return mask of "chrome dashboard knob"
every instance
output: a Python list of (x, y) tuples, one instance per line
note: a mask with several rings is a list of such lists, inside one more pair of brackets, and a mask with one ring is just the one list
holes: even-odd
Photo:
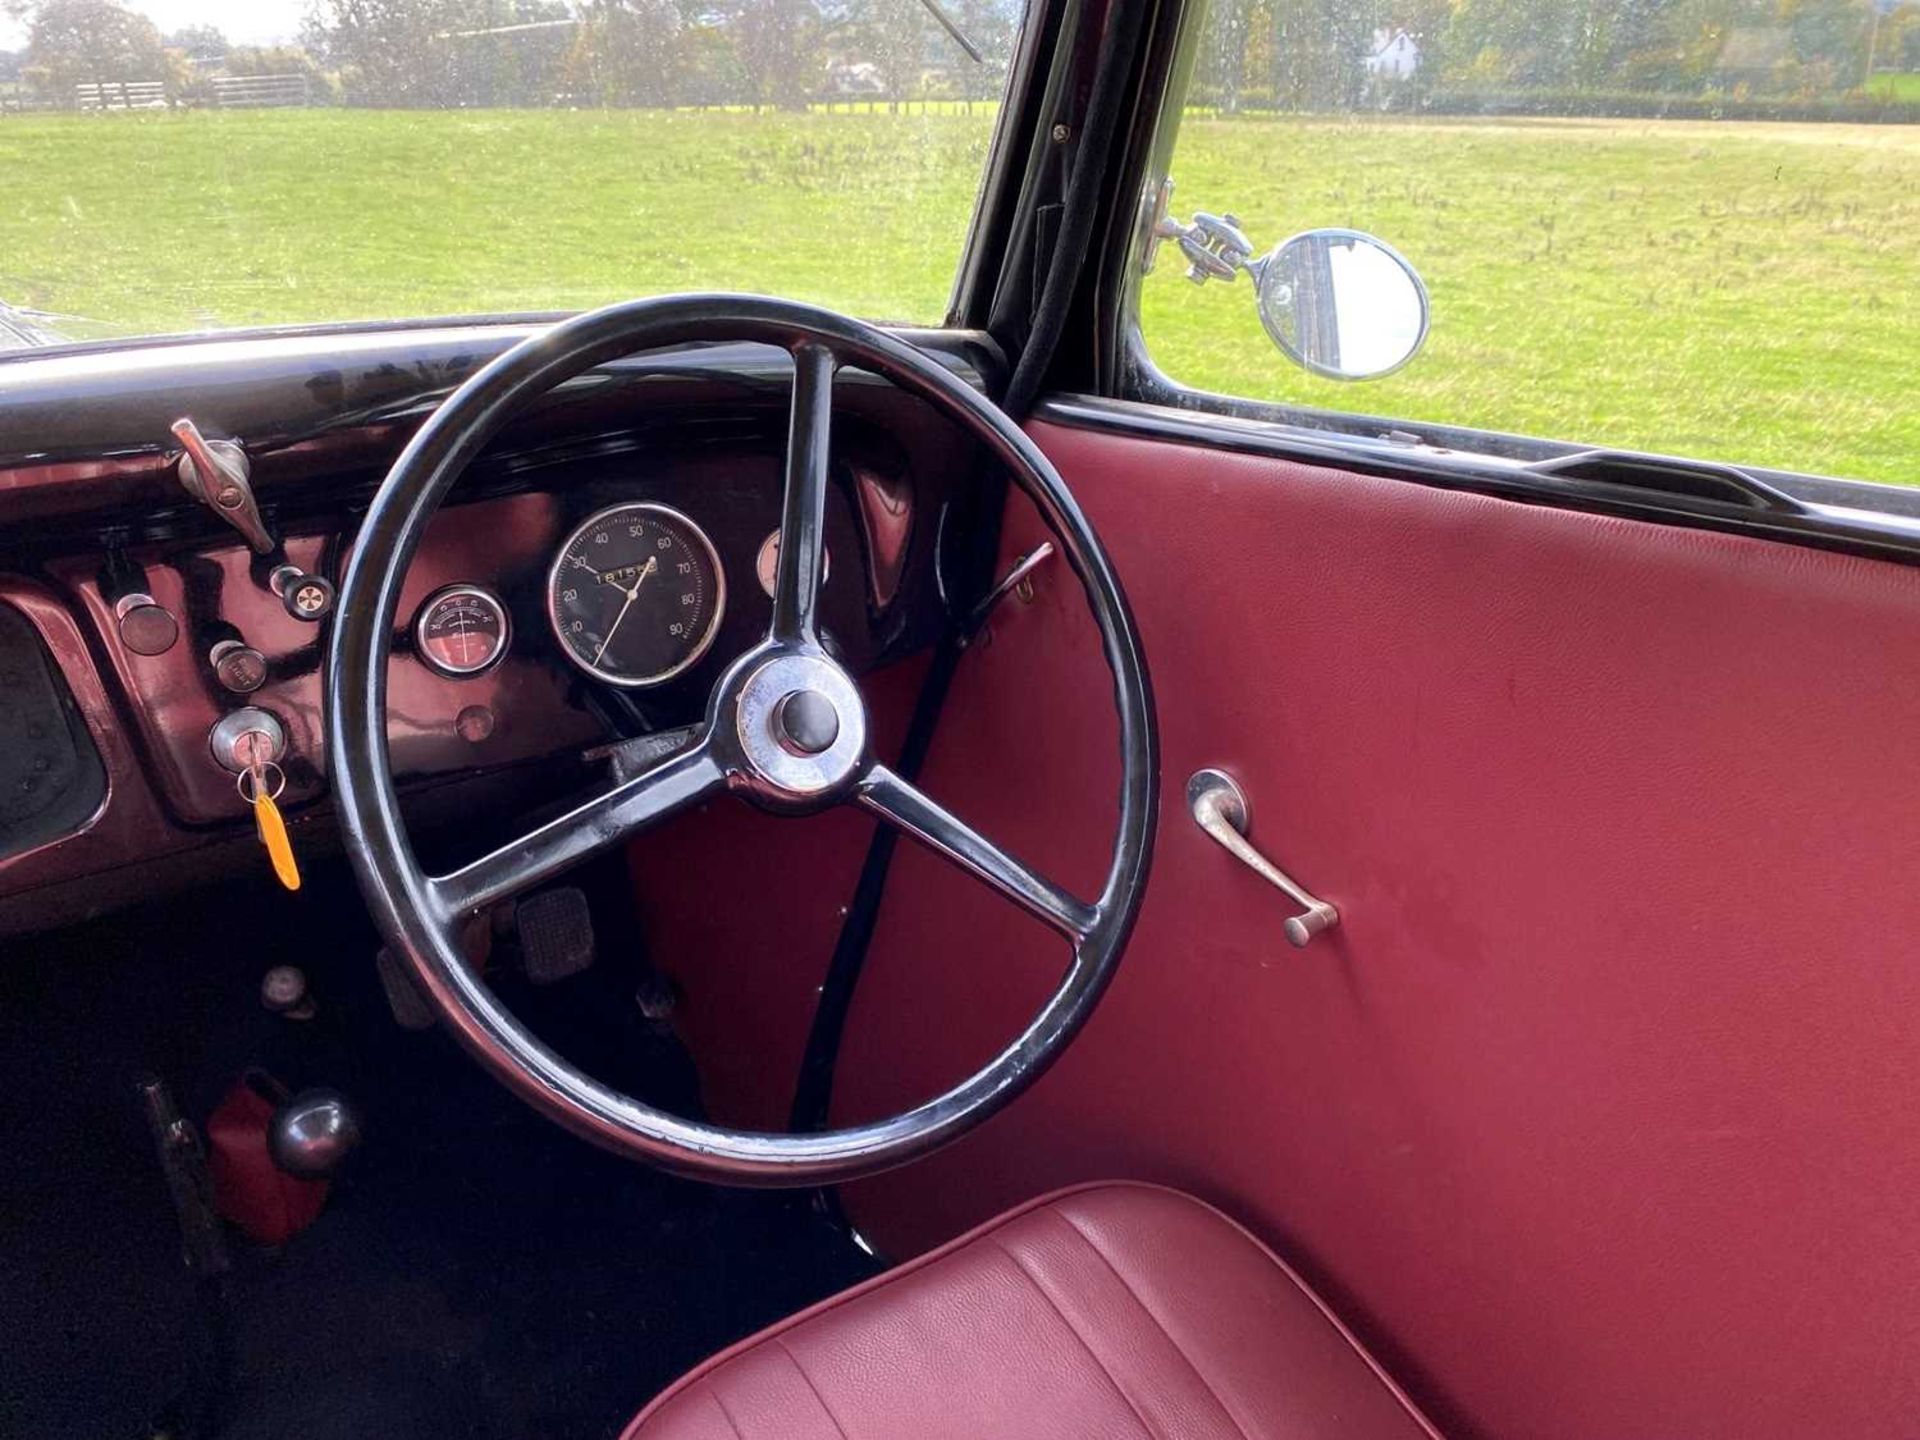
[(285, 1173), (303, 1179), (323, 1179), (333, 1175), (361, 1141), (361, 1129), (357, 1112), (337, 1089), (315, 1088), (296, 1094), (275, 1112), (269, 1126), (269, 1150), (275, 1166)]

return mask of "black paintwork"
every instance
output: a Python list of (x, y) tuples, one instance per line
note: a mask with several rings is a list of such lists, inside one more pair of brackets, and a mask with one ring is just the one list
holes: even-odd
[[(168, 427), (183, 414), (210, 419), (209, 434), (241, 436), (255, 458), (291, 445), (370, 425), (421, 418), (481, 367), (549, 325), (543, 320), (492, 321), (247, 332), (0, 354), (0, 469), (52, 460), (175, 455)], [(786, 358), (775, 346), (693, 343), (652, 354), (617, 359), (594, 382), (624, 389), (651, 380), (705, 380), (737, 389), (786, 389)], [(1002, 365), (995, 347), (979, 332), (901, 330), (900, 337), (976, 381), (992, 381)]]

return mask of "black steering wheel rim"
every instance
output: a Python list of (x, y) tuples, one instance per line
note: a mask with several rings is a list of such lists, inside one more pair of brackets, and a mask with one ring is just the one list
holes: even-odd
[[(735, 1185), (805, 1185), (848, 1180), (894, 1167), (952, 1140), (1010, 1102), (1047, 1068), (1084, 1024), (1112, 976), (1136, 917), (1150, 860), (1158, 782), (1157, 727), (1137, 630), (1105, 551), (1056, 470), (1011, 419), (939, 362), (879, 329), (811, 305), (746, 295), (684, 295), (626, 302), (575, 317), (517, 345), (465, 381), (426, 422), (396, 460), (367, 513), (343, 579), (325, 678), (329, 770), (355, 874), (381, 933), (410, 966), (431, 1006), (480, 1063), (535, 1109), (597, 1144), (679, 1173)], [(679, 755), (518, 841), (539, 863), (508, 847), (449, 876), (428, 876), (415, 857), (399, 808), (386, 746), (386, 676), (402, 583), (430, 519), (458, 475), (520, 409), (572, 376), (636, 351), (710, 340), (770, 342), (793, 354), (795, 379), (774, 629), (715, 685), (696, 763)], [(861, 1125), (800, 1135), (732, 1130), (667, 1114), (599, 1083), (544, 1046), (497, 999), (459, 955), (460, 917), (721, 788), (748, 792), (771, 808), (806, 810), (856, 802), (947, 857), (1068, 936), (1074, 957), (1055, 992), (1019, 1036), (972, 1076), (909, 1111)], [(1087, 597), (1113, 684), (1121, 754), (1119, 812), (1111, 860), (1099, 899), (1082, 903), (1022, 865), (863, 752), (857, 764), (818, 795), (794, 796), (754, 769), (738, 740), (760, 676), (778, 659), (833, 684), (832, 665), (812, 628), (833, 371), (854, 364), (932, 403), (983, 444), (1038, 509)]]

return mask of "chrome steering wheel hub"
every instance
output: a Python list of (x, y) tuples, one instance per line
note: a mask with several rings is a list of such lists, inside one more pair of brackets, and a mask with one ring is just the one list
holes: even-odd
[(856, 779), (867, 753), (867, 730), (864, 703), (852, 680), (838, 664), (821, 654), (784, 653), (762, 661), (748, 672), (734, 700), (734, 734), (742, 756), (741, 776), (751, 794), (769, 801), (810, 801), (840, 791)]

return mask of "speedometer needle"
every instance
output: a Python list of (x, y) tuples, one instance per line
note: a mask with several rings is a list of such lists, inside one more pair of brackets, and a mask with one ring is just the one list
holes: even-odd
[(643, 582), (657, 567), (657, 557), (651, 557), (635, 577), (632, 586), (623, 590), (625, 600), (594, 656), (592, 663), (598, 665), (635, 598)]

